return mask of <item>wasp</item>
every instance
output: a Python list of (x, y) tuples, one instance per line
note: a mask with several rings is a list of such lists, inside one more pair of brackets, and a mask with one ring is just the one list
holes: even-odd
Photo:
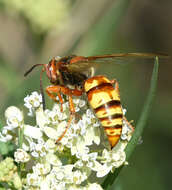
[(102, 75), (95, 76), (95, 68), (102, 63), (108, 64), (109, 63), (117, 63), (122, 61), (126, 61), (131, 58), (144, 58), (149, 59), (157, 57), (168, 57), (164, 54), (144, 53), (119, 53), (115, 54), (92, 56), (87, 57), (74, 55), (63, 57), (55, 57), (50, 60), (48, 64), (35, 64), (23, 75), (26, 76), (37, 66), (42, 66), (42, 71), (40, 74), (40, 88), (42, 96), (43, 102), (43, 109), (45, 109), (45, 102), (44, 93), (42, 85), (42, 73), (45, 72), (52, 85), (47, 87), (45, 91), (50, 98), (57, 102), (57, 95), (61, 106), (61, 111), (63, 111), (63, 101), (62, 94), (68, 96), (69, 105), (70, 113), (70, 118), (67, 126), (64, 132), (57, 142), (61, 140), (65, 134), (69, 126), (71, 121), (75, 115), (75, 109), (72, 97), (75, 96), (80, 96), (85, 93), (87, 96), (88, 101), (91, 107), (94, 111), (97, 117), (101, 123), (108, 138), (111, 148), (113, 148), (118, 142), (120, 138), (122, 130), (123, 121), (125, 120), (129, 123), (125, 117), (124, 117), (120, 99), (119, 85), (116, 79), (110, 80), (106, 77)]

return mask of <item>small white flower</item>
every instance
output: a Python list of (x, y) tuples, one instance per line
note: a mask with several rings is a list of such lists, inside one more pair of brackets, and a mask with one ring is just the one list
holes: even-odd
[(64, 112), (59, 112), (58, 114), (58, 118), (60, 121), (64, 120), (68, 118), (67, 114)]
[(78, 98), (74, 98), (73, 101), (74, 104), (77, 105), (79, 104), (80, 100)]
[(59, 183), (56, 182), (54, 183), (52, 183), (51, 188), (51, 190), (67, 190), (65, 184), (66, 186), (65, 182), (57, 182)]
[(27, 184), (31, 186), (38, 186), (39, 188), (41, 180), (41, 176), (38, 175), (34, 173), (30, 174), (31, 173), (27, 174)]
[(37, 145), (36, 143), (35, 150), (38, 154), (39, 153), (40, 156), (42, 157), (46, 155), (47, 150), (45, 144), (39, 143)]
[(126, 140), (129, 141), (130, 140), (134, 129), (132, 128), (129, 122), (124, 119), (123, 120), (123, 124), (121, 138), (122, 140)]
[(7, 135), (3, 136), (1, 132), (0, 134), (0, 141), (3, 142), (7, 142), (11, 140), (13, 138), (12, 135)]
[(57, 151), (57, 145), (56, 145), (54, 140), (50, 139), (48, 139), (45, 143), (46, 148), (47, 146), (47, 151), (50, 153), (55, 153), (53, 152)]
[(59, 135), (57, 131), (58, 130), (56, 130), (51, 127), (44, 127), (44, 129), (43, 129), (45, 134), (50, 138), (56, 140), (57, 140)]
[(45, 164), (38, 163), (34, 166), (33, 167), (33, 172), (38, 175), (44, 175), (49, 173), (51, 168), (49, 163), (43, 163)]
[(103, 165), (96, 161), (94, 163), (94, 167), (92, 169), (98, 173), (96, 175), (98, 178), (106, 176), (111, 170), (113, 166), (112, 167), (111, 163), (107, 163), (103, 164)]
[(83, 137), (82, 136), (78, 136), (75, 142), (73, 141), (72, 147), (71, 148), (71, 152), (73, 156), (74, 154), (79, 158), (81, 158), (83, 154), (84, 155), (87, 154), (89, 152), (89, 148), (86, 146), (86, 143)]
[(81, 108), (85, 106), (86, 105), (86, 101), (84, 100), (80, 100), (79, 103), (79, 107)]
[(42, 180), (40, 186), (40, 190), (51, 190), (50, 183), (49, 179), (48, 181), (47, 178), (46, 178)]
[(112, 172), (115, 168), (119, 168), (121, 165), (125, 164), (126, 156), (125, 152), (124, 151), (124, 146), (119, 143), (120, 144), (111, 151), (107, 151), (106, 149), (103, 150), (102, 157), (103, 158), (101, 162), (105, 164), (100, 166), (98, 171), (97, 174), (98, 177), (101, 177), (107, 174), (111, 169)]
[(122, 107), (123, 115), (126, 115), (127, 109), (123, 108)]
[(14, 106), (11, 106), (7, 108), (5, 112), (5, 118), (6, 116), (8, 126), (12, 127), (11, 128), (12, 131), (13, 128), (22, 127), (23, 118), (23, 114), (18, 108)]
[(75, 167), (78, 168), (82, 168), (83, 166), (84, 165), (82, 160), (78, 160), (75, 164)]
[(41, 130), (40, 129), (40, 128), (35, 127), (28, 125), (24, 125), (24, 135), (25, 135), (31, 138), (36, 139), (40, 139), (41, 138), (43, 134)]
[(42, 107), (39, 108), (35, 110), (36, 118), (36, 122), (40, 129), (43, 129), (45, 125), (46, 126), (49, 122), (47, 116), (46, 118), (46, 113), (44, 111)]
[(4, 126), (2, 130), (2, 132), (0, 132), (0, 141), (3, 142), (7, 142), (13, 139), (13, 135), (15, 130), (16, 129), (10, 126)]
[(93, 112), (89, 109), (87, 109), (86, 114), (88, 118), (90, 118), (94, 117), (94, 116)]
[(100, 185), (96, 183), (91, 183), (93, 184), (89, 183), (84, 190), (103, 190), (103, 189)]
[(62, 166), (62, 162), (60, 160), (55, 154), (50, 153), (46, 155), (46, 161), (52, 165), (55, 166)]
[(39, 153), (35, 151), (34, 151), (30, 153), (32, 154), (31, 155), (36, 158), (39, 158)]
[(14, 154), (15, 161), (19, 163), (19, 162), (23, 162), (24, 163), (29, 161), (30, 159), (30, 158), (29, 154), (22, 149), (17, 149), (17, 150)]
[(28, 116), (29, 114), (29, 116), (33, 116), (33, 114), (34, 110), (40, 107), (41, 105), (42, 107), (42, 98), (41, 94), (39, 94), (36, 92), (32, 92), (32, 93), (29, 97), (29, 95), (26, 97), (24, 99), (25, 105), (24, 103), (25, 107), (27, 107), (29, 110)]
[(27, 152), (29, 152), (30, 148), (28, 143), (25, 139), (24, 142), (22, 144), (22, 149)]
[(55, 176), (50, 172), (50, 173), (45, 176), (44, 177), (43, 181), (41, 182), (40, 189), (43, 190), (50, 190), (54, 188), (52, 186), (56, 184)]
[(68, 184), (73, 183), (73, 170), (72, 172), (74, 165), (69, 164), (67, 165), (57, 167), (53, 167), (52, 171), (51, 169), (51, 174), (52, 172), (55, 176), (55, 178), (58, 182), (59, 180), (59, 183), (63, 182), (64, 184)]
[(72, 175), (73, 179), (73, 183), (78, 185), (79, 184), (80, 184), (87, 179), (87, 175), (86, 177), (85, 173), (81, 173), (78, 169), (77, 171), (73, 172), (73, 177)]
[[(45, 111), (45, 114), (47, 118), (48, 123), (46, 124), (50, 124), (57, 125), (59, 122), (59, 118), (58, 117), (57, 110), (55, 108), (53, 112), (53, 110), (51, 111), (47, 109)], [(58, 111), (60, 111), (60, 107), (59, 110)]]
[(42, 157), (46, 156), (48, 147), (47, 147), (45, 142), (41, 139), (39, 139), (37, 143), (32, 142), (28, 142), (30, 143), (30, 147), (31, 155), (34, 157)]
[(71, 184), (73, 185), (68, 185), (67, 188), (67, 190), (86, 190), (85, 187), (78, 185), (77, 185)]
[(86, 133), (84, 137), (87, 145), (92, 145), (93, 143), (93, 142), (98, 145), (100, 144), (100, 129), (99, 128), (95, 128), (91, 126), (88, 128), (87, 127)]
[(117, 168), (124, 164), (124, 163), (126, 159), (126, 155), (124, 151), (122, 151), (118, 150), (120, 151), (115, 152), (117, 151), (112, 151), (112, 156), (111, 154), (112, 160), (111, 162), (114, 167)]

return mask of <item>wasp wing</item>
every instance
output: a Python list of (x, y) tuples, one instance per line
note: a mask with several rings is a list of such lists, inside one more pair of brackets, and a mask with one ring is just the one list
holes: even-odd
[(165, 58), (170, 57), (166, 54), (158, 53), (116, 53), (114, 54), (101, 55), (95, 56), (85, 57), (90, 60), (105, 59), (109, 59), (109, 58), (113, 59), (122, 58), (120, 57), (125, 58), (130, 58), (128, 57), (137, 58), (147, 58), (145, 59), (155, 58), (157, 56), (160, 58)]
[(155, 57), (164, 58), (168, 58), (169, 56), (165, 54), (147, 53), (116, 53), (116, 54), (98, 55), (96, 56), (82, 57), (82, 59), (75, 61), (68, 65), (67, 66), (69, 71), (78, 72), (83, 72), (89, 70), (89, 68), (93, 67), (95, 68), (99, 66), (101, 64), (103, 65), (111, 63), (114, 64), (123, 64), (132, 63), (149, 62), (153, 62), (153, 61)]

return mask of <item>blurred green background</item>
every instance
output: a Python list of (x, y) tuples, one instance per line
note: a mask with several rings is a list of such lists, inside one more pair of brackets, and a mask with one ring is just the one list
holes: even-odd
[[(24, 0), (0, 0), (0, 103), (0, 122), (2, 127), (5, 123), (4, 112), (8, 106), (13, 105), (20, 107), (23, 111), (23, 98), (33, 91), (39, 91), (39, 68), (35, 69), (27, 78), (23, 77), (24, 72), (34, 64), (39, 63), (48, 63), (52, 56), (62, 56), (72, 54), (83, 55), (85, 56), (121, 52), (164, 52), (172, 56), (172, 0), (166, 0), (163, 1), (157, 0), (89, 0), (82, 1), (78, 0)], [(172, 107), (172, 64), (170, 60), (164, 62), (160, 61), (158, 88), (152, 111), (150, 115), (149, 121), (142, 137), (143, 143), (138, 146), (129, 162), (129, 166), (123, 169), (117, 181), (112, 189), (119, 190), (137, 190), (135, 189), (144, 190), (164, 190), (172, 188), (171, 177), (172, 179), (172, 119), (171, 115)], [(117, 78), (120, 84), (121, 97), (124, 107), (127, 108), (127, 116), (128, 120), (134, 120), (135, 125), (142, 109), (149, 87), (151, 74), (153, 66), (153, 61), (146, 63), (140, 61), (139, 63), (123, 65), (109, 65), (104, 68), (99, 68), (99, 73), (108, 75), (111, 78)], [(44, 75), (44, 86), (50, 84)]]

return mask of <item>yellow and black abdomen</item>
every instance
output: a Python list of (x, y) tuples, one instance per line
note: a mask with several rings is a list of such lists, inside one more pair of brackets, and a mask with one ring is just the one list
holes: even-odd
[(88, 79), (85, 82), (84, 87), (85, 91), (87, 94), (88, 100), (97, 117), (100, 121), (103, 127), (108, 138), (110, 144), (112, 149), (117, 143), (121, 135), (122, 130), (123, 114), (121, 105), (120, 100), (119, 92), (114, 88), (110, 80), (103, 76), (99, 75)]

